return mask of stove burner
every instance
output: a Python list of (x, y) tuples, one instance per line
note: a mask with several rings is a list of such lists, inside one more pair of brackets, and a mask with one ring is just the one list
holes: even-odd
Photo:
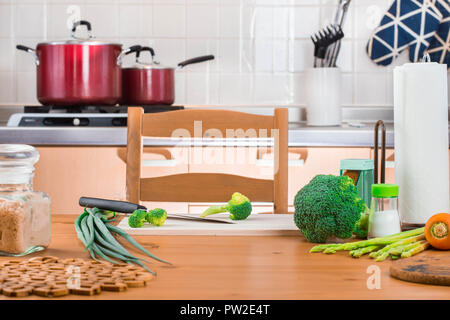
[[(39, 106), (24, 106), (24, 113), (64, 113), (71, 114), (75, 113), (77, 114), (84, 113), (95, 114), (102, 113), (106, 114), (123, 113), (127, 113), (128, 106), (57, 106), (41, 105)], [(171, 111), (180, 110), (184, 109), (184, 106), (161, 105), (148, 105), (141, 107), (144, 109), (144, 113), (155, 113)]]
[[(7, 126), (32, 127), (127, 127), (127, 116), (128, 106), (71, 106), (67, 107), (55, 106), (24, 106), (24, 113), (17, 113), (12, 115), (8, 121)], [(142, 106), (144, 113), (152, 113), (167, 112), (184, 109), (184, 106), (152, 105), (147, 106)]]

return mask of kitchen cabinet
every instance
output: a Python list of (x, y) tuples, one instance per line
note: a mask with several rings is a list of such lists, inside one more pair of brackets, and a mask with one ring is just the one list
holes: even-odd
[[(71, 214), (81, 212), (78, 203), (79, 196), (86, 196), (125, 200), (125, 188), (126, 166), (124, 160), (126, 149), (114, 147), (36, 147), (41, 155), (36, 167), (34, 182), (35, 190), (43, 191), (50, 195), (52, 204), (51, 208), (53, 213)], [(187, 149), (184, 151), (179, 148), (145, 148), (142, 172), (145, 177), (152, 177), (173, 174), (186, 173), (188, 169)], [(163, 207), (174, 212), (187, 212), (188, 208), (186, 203), (173, 203), (169, 204), (161, 203), (143, 203), (151, 207)], [(173, 161), (172, 153), (177, 155), (177, 161)], [(181, 158), (185, 153), (185, 159)]]
[(370, 159), (370, 148), (354, 148), (314, 147), (310, 148), (291, 148), (289, 149), (291, 153), (301, 154), (305, 165), (289, 167), (289, 186), (288, 190), (289, 194), (289, 205), (293, 205), (294, 198), (298, 191), (305, 185), (315, 176), (318, 174), (330, 174), (339, 175), (340, 171), (340, 160), (351, 158)]
[[(189, 172), (218, 172), (246, 176), (254, 178), (267, 179), (273, 178), (273, 155), (270, 148), (228, 148), (212, 147), (210, 148), (198, 148), (196, 151), (191, 148)], [(291, 211), (295, 194), (317, 174), (339, 174), (340, 164), (340, 159), (353, 158), (361, 158), (366, 159), (370, 157), (370, 148), (335, 148), (322, 147), (318, 148), (289, 148), (289, 171), (288, 202)], [(212, 160), (208, 163), (196, 163), (194, 159), (199, 159), (210, 156), (215, 159), (216, 163)], [(196, 212), (197, 206), (193, 206), (192, 212)], [(267, 209), (271, 210), (271, 206), (265, 206), (263, 210)], [(232, 161), (227, 163), (227, 159)]]
[[(394, 149), (392, 148), (386, 148), (386, 160), (385, 164), (386, 168), (385, 173), (385, 183), (391, 184), (395, 184), (395, 156)], [(372, 148), (370, 152), (371, 157), (373, 160), (374, 156), (374, 149)], [(379, 154), (381, 158), (381, 151), (379, 151)], [(379, 167), (381, 171), (381, 164), (379, 164)]]
[[(125, 157), (126, 149), (114, 147), (37, 147), (40, 153), (40, 159), (36, 166), (34, 185), (35, 190), (44, 191), (52, 197), (52, 213), (71, 214), (81, 212), (77, 202), (80, 196), (98, 197), (125, 200), (125, 176), (126, 172)], [(260, 148), (238, 147), (234, 148), (212, 147), (197, 149), (193, 147), (145, 147), (144, 151), (142, 172), (144, 177), (153, 177), (192, 172), (205, 172), (235, 174), (254, 178), (271, 179), (273, 175), (273, 155), (270, 148)], [(309, 147), (307, 148), (289, 148), (289, 177), (288, 196), (289, 212), (294, 212), (293, 203), (296, 193), (317, 174), (339, 174), (340, 160), (347, 158), (373, 158), (373, 150), (366, 148)], [(149, 207), (162, 207), (173, 213), (199, 213), (208, 207), (211, 203), (175, 203), (154, 202), (143, 204)], [(386, 183), (395, 183), (394, 160), (394, 149), (386, 149)], [(254, 203), (254, 213), (271, 212), (273, 207), (271, 203)]]

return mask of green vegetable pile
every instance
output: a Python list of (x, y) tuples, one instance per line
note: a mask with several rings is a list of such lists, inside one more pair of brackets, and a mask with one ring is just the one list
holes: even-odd
[(83, 213), (75, 219), (75, 227), (78, 237), (83, 243), (93, 259), (98, 261), (97, 256), (113, 264), (117, 264), (125, 262), (131, 264), (136, 264), (142, 267), (151, 273), (157, 275), (143, 263), (148, 261), (134, 256), (127, 251), (116, 239), (114, 235), (122, 237), (135, 247), (148, 256), (163, 263), (171, 264), (168, 262), (155, 256), (143, 247), (129, 235), (121, 229), (111, 224), (115, 219), (115, 212), (106, 212), (96, 208), (85, 208)]
[(250, 215), (252, 210), (252, 206), (250, 200), (245, 196), (240, 193), (236, 192), (232, 196), (231, 200), (227, 204), (223, 205), (218, 205), (210, 207), (199, 216), (203, 218), (210, 215), (219, 213), (228, 212), (230, 213), (230, 219), (235, 220), (244, 220)]
[(357, 258), (369, 253), (370, 258), (374, 258), (378, 262), (384, 260), (390, 256), (392, 259), (407, 258), (412, 256), (425, 250), (429, 247), (429, 243), (425, 239), (424, 228), (419, 228), (384, 237), (374, 238), (369, 240), (345, 243), (343, 244), (331, 244), (317, 245), (310, 250), (311, 253), (320, 252), (328, 254), (332, 254), (338, 251), (349, 251), (350, 256)]
[(130, 215), (128, 219), (128, 223), (131, 228), (139, 228), (144, 226), (145, 222), (149, 223), (156, 226), (162, 226), (167, 218), (167, 212), (163, 209), (157, 208), (152, 210), (147, 211), (143, 210), (136, 210)]
[(300, 230), (309, 242), (320, 243), (325, 243), (330, 236), (345, 239), (355, 236), (362, 238), (367, 238), (369, 216), (368, 209), (364, 202), (358, 195), (357, 190), (352, 179), (346, 176), (322, 175), (317, 175), (305, 186), (299, 191), (295, 197), (294, 202), (295, 209), (294, 218), (295, 223)]

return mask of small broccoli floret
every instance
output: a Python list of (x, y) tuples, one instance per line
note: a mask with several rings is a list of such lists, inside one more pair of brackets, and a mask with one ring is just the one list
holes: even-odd
[(360, 214), (366, 211), (366, 206), (363, 200), (358, 197), (357, 190), (351, 178), (345, 176), (323, 175), (318, 175), (299, 191), (295, 197), (294, 204), (295, 207), (294, 220), (297, 226), (309, 242), (323, 243), (330, 237), (351, 238), (355, 231), (357, 235), (363, 237), (367, 234), (367, 228), (368, 220), (366, 214)]
[(153, 225), (158, 226), (162, 226), (164, 223), (167, 217), (167, 213), (164, 209), (158, 208), (148, 211), (147, 215), (146, 216), (146, 220)]
[(357, 222), (355, 225), (354, 231), (353, 232), (355, 236), (362, 239), (366, 239), (368, 235), (369, 220), (370, 214), (369, 210), (366, 205), (365, 211), (361, 213), (361, 217)]
[(139, 228), (143, 226), (146, 220), (147, 212), (144, 210), (136, 210), (129, 216), (128, 221), (128, 225), (132, 228)]
[(226, 212), (230, 212), (230, 219), (235, 220), (244, 220), (250, 215), (252, 210), (252, 206), (250, 200), (245, 196), (240, 193), (236, 192), (232, 196), (231, 200), (225, 205), (213, 206), (209, 207), (206, 211), (201, 214), (200, 217), (205, 217), (214, 214)]

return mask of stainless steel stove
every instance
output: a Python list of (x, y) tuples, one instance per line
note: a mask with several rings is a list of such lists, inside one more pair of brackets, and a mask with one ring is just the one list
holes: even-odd
[[(25, 106), (22, 113), (18, 113), (12, 114), (8, 121), (7, 126), (18, 127), (127, 127), (127, 114), (128, 106), (72, 106), (68, 107), (54, 106)], [(143, 106), (144, 112), (149, 113), (167, 112), (171, 111), (184, 109), (183, 106), (152, 105), (150, 106)]]

